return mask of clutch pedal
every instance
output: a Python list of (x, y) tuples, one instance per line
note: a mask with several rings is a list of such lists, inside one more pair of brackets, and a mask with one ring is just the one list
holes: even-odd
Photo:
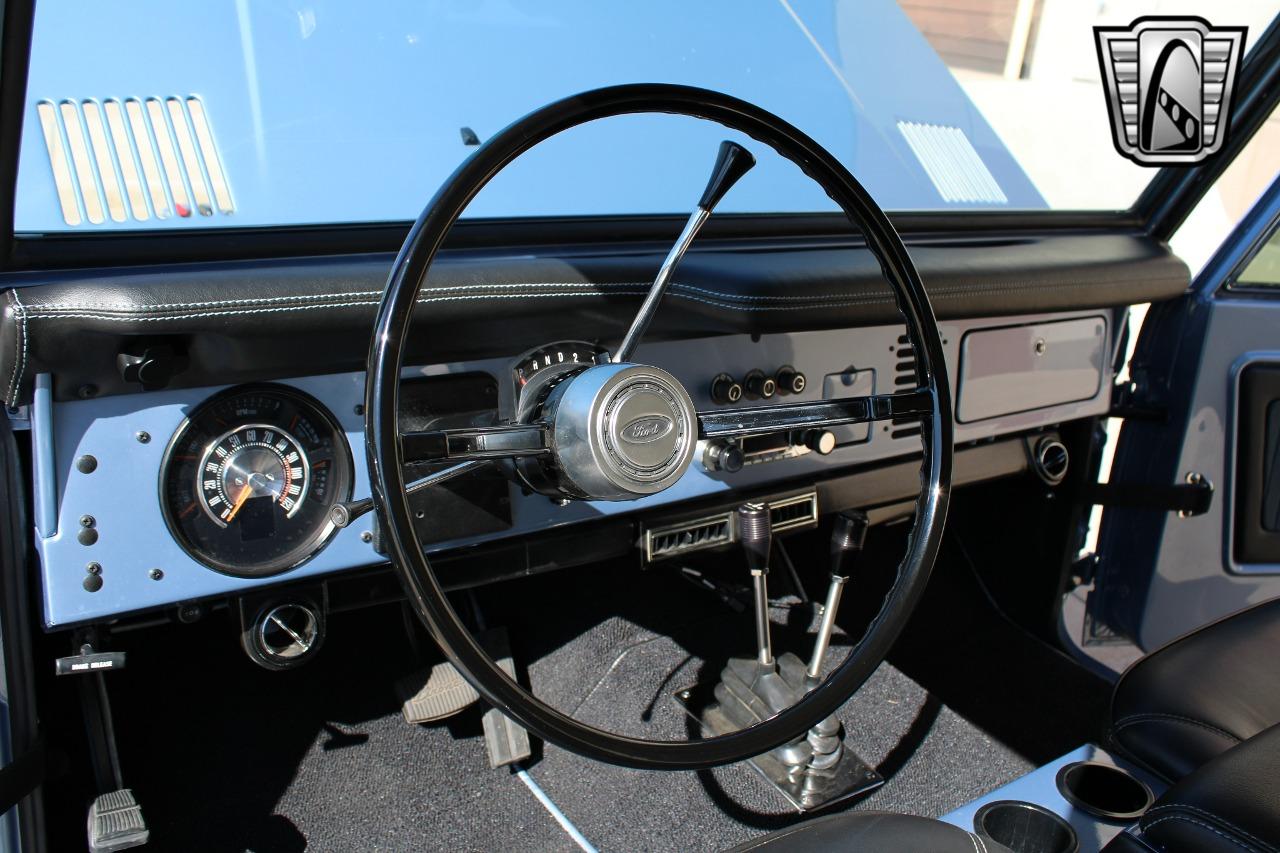
[(98, 796), (90, 807), (88, 819), (88, 839), (90, 853), (109, 853), (145, 845), (149, 839), (149, 830), (132, 790), (126, 788)]

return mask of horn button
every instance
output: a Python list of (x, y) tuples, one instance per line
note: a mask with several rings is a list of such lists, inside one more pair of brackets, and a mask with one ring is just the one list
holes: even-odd
[(678, 481), (692, 460), (697, 437), (696, 413), (691, 398), (677, 380), (667, 372), (650, 366), (629, 364), (594, 365), (557, 386), (548, 398), (543, 415), (550, 425), (556, 478), (561, 489), (577, 497), (598, 500), (625, 500), (659, 492)]

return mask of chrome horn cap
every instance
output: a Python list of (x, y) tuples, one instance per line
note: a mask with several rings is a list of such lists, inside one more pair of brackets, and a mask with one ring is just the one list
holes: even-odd
[(560, 486), (577, 497), (593, 500), (625, 500), (660, 492), (675, 483), (683, 475), (692, 460), (697, 440), (697, 419), (692, 400), (679, 382), (667, 372), (651, 366), (628, 364), (606, 364), (591, 367), (558, 386), (547, 400), (543, 415), (549, 425), (553, 456)]

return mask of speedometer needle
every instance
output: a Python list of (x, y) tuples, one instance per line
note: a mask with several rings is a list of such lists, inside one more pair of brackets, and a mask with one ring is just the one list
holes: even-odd
[(240, 509), (252, 493), (253, 489), (251, 484), (246, 483), (237, 497), (231, 510), (226, 519), (229, 522), (233, 520)]

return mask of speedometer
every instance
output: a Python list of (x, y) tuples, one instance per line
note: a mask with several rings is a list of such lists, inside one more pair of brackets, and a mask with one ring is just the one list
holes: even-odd
[(350, 498), (352, 482), (350, 453), (340, 427), (318, 402), (295, 389), (277, 385), (240, 386), (211, 398), (191, 413), (169, 443), (162, 469), (161, 495), (166, 520), (176, 540), (189, 554), (210, 568), (236, 576), (263, 577), (298, 566), (318, 552), (336, 531), (328, 517), (333, 504)]

